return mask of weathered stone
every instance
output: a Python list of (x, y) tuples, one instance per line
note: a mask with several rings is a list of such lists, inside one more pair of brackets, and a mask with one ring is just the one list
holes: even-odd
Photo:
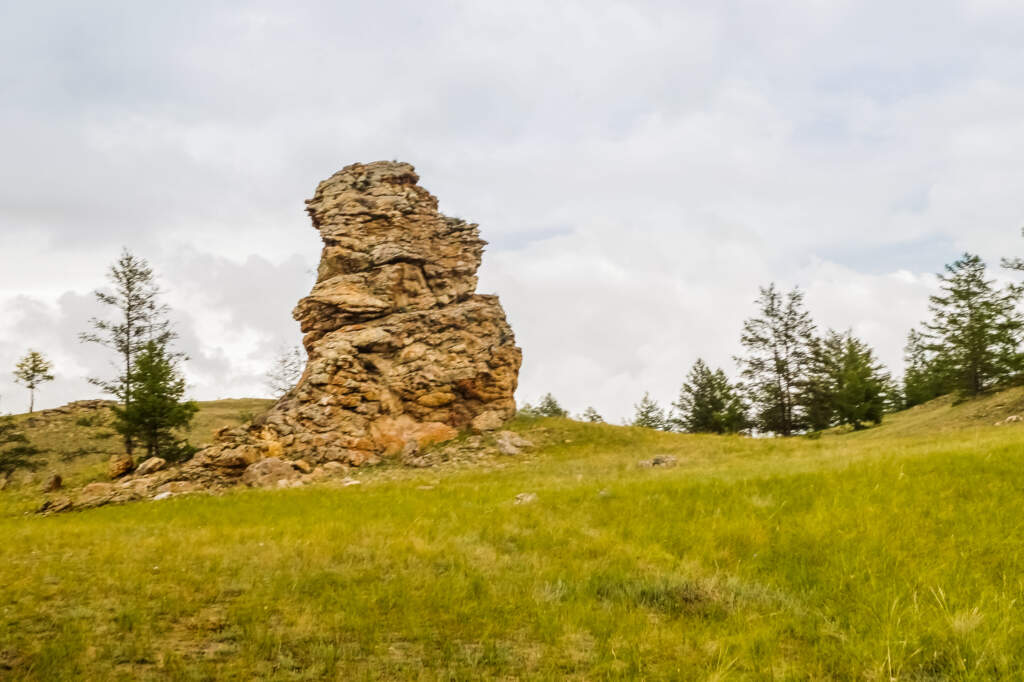
[(500, 453), (507, 455), (516, 455), (521, 454), (522, 450), (526, 448), (532, 447), (532, 443), (527, 439), (512, 431), (500, 431), (495, 436), (495, 442)]
[(157, 488), (156, 494), (170, 493), (174, 495), (184, 494), (193, 492), (200, 490), (200, 486), (193, 482), (176, 480), (168, 482)]
[(137, 476), (144, 476), (160, 470), (164, 468), (166, 464), (166, 460), (159, 457), (152, 457), (147, 459), (139, 465), (135, 472)]
[[(378, 162), (348, 166), (320, 184), (307, 207), (324, 244), (317, 280), (310, 294), (299, 302), (293, 314), (304, 332), (308, 363), (300, 383), (248, 428), (218, 434), (218, 442), (197, 457), (205, 466), (223, 469), (244, 468), (265, 457), (300, 458), (314, 465), (334, 461), (363, 467), (386, 457), (399, 457), (411, 439), (421, 448), (452, 439), (482, 414), (481, 426), (497, 428), (515, 413), (514, 397), (521, 355), (497, 297), (474, 294), (483, 248), (476, 225), (438, 213), (436, 198), (420, 187), (413, 167), (404, 163)], [(276, 443), (278, 451), (271, 451), (266, 443)], [(259, 457), (245, 450), (255, 447)]]
[(95, 506), (99, 504), (105, 503), (113, 497), (115, 491), (113, 483), (95, 482), (87, 485), (80, 491), (76, 506)]
[(309, 463), (302, 459), (292, 461), (292, 465), (295, 469), (303, 474), (310, 474), (313, 470), (312, 466)]
[(505, 415), (495, 411), (487, 411), (476, 416), (471, 422), (471, 426), (472, 430), (479, 433), (493, 431), (500, 429), (504, 424), (506, 420)]
[(60, 474), (53, 474), (48, 480), (43, 489), (43, 492), (48, 493), (60, 490), (63, 486), (63, 481)]
[(530, 492), (526, 493), (521, 493), (516, 496), (514, 502), (515, 505), (520, 505), (529, 504), (537, 501), (538, 497), (535, 493)]
[(41, 506), (37, 509), (37, 513), (43, 514), (50, 513), (57, 513), (70, 510), (74, 507), (70, 498), (66, 497), (58, 497), (44, 500)]
[(108, 461), (108, 477), (113, 480), (124, 476), (130, 473), (134, 470), (134, 459), (129, 455), (126, 454), (122, 455), (112, 455)]
[(299, 474), (291, 464), (278, 458), (271, 457), (263, 459), (249, 466), (242, 475), (241, 482), (251, 487), (270, 487), (279, 486), (282, 481), (286, 482), (298, 478)]

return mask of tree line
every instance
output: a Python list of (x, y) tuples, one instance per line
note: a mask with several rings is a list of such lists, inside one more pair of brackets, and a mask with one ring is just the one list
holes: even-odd
[[(843, 426), (858, 430), (881, 422), (885, 414), (952, 393), (968, 398), (1017, 381), (1024, 369), (1024, 354), (1021, 349), (1024, 321), (1019, 311), (1024, 285), (996, 283), (981, 257), (967, 252), (939, 274), (939, 292), (929, 298), (929, 318), (909, 332), (905, 352), (905, 373), (899, 383), (878, 360), (872, 348), (850, 331), (817, 330), (798, 287), (784, 293), (774, 283), (759, 289), (755, 314), (743, 322), (740, 340), (744, 352), (735, 357), (739, 377), (731, 381), (722, 368), (713, 368), (698, 358), (685, 376), (677, 398), (666, 412), (648, 393), (637, 404), (630, 424), (647, 428), (698, 433), (754, 433), (787, 436)], [(199, 408), (185, 397), (186, 385), (180, 367), (186, 356), (172, 348), (177, 337), (148, 262), (125, 250), (107, 272), (110, 288), (94, 292), (97, 300), (110, 314), (91, 320), (79, 340), (107, 348), (115, 359), (110, 376), (89, 378), (91, 382), (116, 400), (114, 425), (130, 455), (139, 447), (148, 455), (183, 460), (193, 451), (181, 435)], [(14, 368), (14, 379), (29, 390), (29, 412), (34, 410), (36, 390), (54, 379), (52, 363), (39, 351), (30, 349)], [(30, 460), (33, 450), (9, 418), (0, 418), (0, 479)], [(305, 361), (301, 347), (285, 349), (267, 377), (271, 390), (280, 395), (296, 383)], [(543, 416), (567, 416), (567, 412), (550, 393), (535, 406), (524, 405), (522, 414)], [(577, 418), (597, 424), (605, 420), (590, 406)], [(1004, 259), (1002, 266), (1012, 271), (1024, 272), (1024, 259)]]
[[(909, 332), (905, 353), (905, 373), (898, 382), (879, 360), (871, 346), (848, 330), (819, 330), (806, 308), (802, 290), (781, 291), (774, 283), (759, 289), (755, 314), (743, 322), (740, 342), (743, 352), (734, 358), (738, 369), (737, 380), (730, 380), (722, 368), (713, 368), (698, 358), (684, 379), (677, 398), (666, 411), (647, 392), (635, 406), (629, 425), (671, 431), (724, 434), (753, 433), (789, 436), (843, 426), (857, 431), (881, 423), (885, 415), (952, 393), (964, 399), (1014, 383), (1021, 377), (1024, 363), (1021, 346), (1024, 324), (1019, 308), (1024, 288), (1017, 284), (1000, 285), (987, 274), (987, 266), (979, 256), (967, 252), (939, 273), (939, 292), (929, 297), (929, 318)], [(534, 416), (567, 416), (567, 412), (549, 392), (536, 406), (527, 404), (522, 411)], [(1003, 259), (1003, 268), (1024, 273), (1024, 259)], [(604, 421), (592, 406), (577, 418), (594, 423)]]

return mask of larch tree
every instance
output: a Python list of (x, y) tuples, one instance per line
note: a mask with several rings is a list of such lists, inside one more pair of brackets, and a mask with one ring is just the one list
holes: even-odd
[(908, 408), (927, 402), (948, 392), (947, 372), (941, 365), (942, 357), (929, 350), (928, 339), (920, 332), (915, 329), (910, 329), (904, 351), (905, 370), (903, 380), (903, 406)]
[(830, 330), (824, 336), (813, 339), (810, 345), (810, 358), (807, 371), (802, 382), (799, 400), (804, 410), (807, 429), (818, 431), (839, 425), (848, 425), (858, 431), (868, 424), (877, 424), (881, 422), (891, 400), (891, 376), (876, 358), (872, 349), (849, 331), (842, 333)]
[(788, 437), (806, 427), (805, 415), (799, 402), (801, 386), (810, 358), (810, 346), (815, 327), (804, 307), (802, 293), (797, 288), (784, 295), (773, 283), (768, 288), (761, 287), (757, 303), (760, 313), (744, 322), (741, 341), (746, 353), (737, 359), (753, 411), (753, 423), (758, 430)]
[(40, 353), (34, 350), (29, 350), (25, 357), (17, 363), (14, 372), (14, 377), (16, 382), (28, 388), (30, 395), (29, 413), (34, 413), (34, 401), (35, 391), (44, 383), (55, 380), (52, 371), (52, 364)]
[(170, 460), (184, 459), (191, 454), (191, 449), (177, 434), (188, 426), (198, 409), (196, 403), (184, 399), (186, 387), (185, 382), (177, 367), (177, 355), (168, 352), (166, 346), (152, 339), (142, 347), (137, 355), (129, 378), (132, 400), (130, 404), (115, 409), (115, 427), (122, 435), (131, 437), (146, 450), (147, 457), (160, 457)]
[(998, 287), (995, 281), (988, 278), (984, 261), (977, 255), (967, 253), (947, 267), (939, 276), (941, 292), (930, 297), (931, 320), (925, 324), (924, 347), (945, 375), (948, 388), (966, 396), (975, 396), (1015, 376), (1022, 368), (1021, 340), (1024, 333), (1024, 320), (1017, 308), (1024, 291), (1023, 287), (1012, 285)]
[[(155, 281), (155, 275), (146, 260), (137, 257), (125, 249), (116, 263), (110, 267), (107, 275), (113, 290), (95, 292), (95, 297), (100, 303), (114, 309), (112, 319), (91, 318), (92, 331), (82, 333), (79, 338), (84, 342), (97, 343), (117, 353), (119, 358), (117, 374), (111, 379), (89, 378), (90, 382), (112, 395), (128, 410), (133, 403), (132, 376), (136, 359), (146, 344), (152, 341), (165, 348), (176, 336), (166, 316), (169, 309), (159, 302), (160, 290)], [(134, 448), (134, 433), (123, 433), (126, 452), (131, 454)]]
[(541, 399), (536, 408), (533, 408), (537, 415), (545, 417), (566, 417), (569, 413), (559, 403), (555, 397), (549, 392)]
[(665, 430), (667, 426), (666, 416), (664, 411), (652, 397), (646, 391), (640, 402), (634, 406), (635, 410), (634, 417), (630, 424), (632, 426), (661, 430)]

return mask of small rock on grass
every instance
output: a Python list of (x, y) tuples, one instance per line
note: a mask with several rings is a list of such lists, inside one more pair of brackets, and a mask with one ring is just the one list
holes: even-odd
[(668, 455), (660, 455), (648, 460), (642, 460), (638, 462), (638, 466), (646, 468), (659, 467), (663, 467), (667, 468), (676, 466), (677, 462), (676, 457)]
[(534, 502), (539, 498), (536, 494), (531, 492), (527, 492), (518, 494), (515, 498), (514, 504), (518, 505), (529, 504)]

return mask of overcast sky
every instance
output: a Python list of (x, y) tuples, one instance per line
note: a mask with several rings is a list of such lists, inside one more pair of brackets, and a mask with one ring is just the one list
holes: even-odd
[(98, 395), (83, 377), (108, 371), (109, 356), (76, 340), (96, 310), (91, 294), (123, 245), (151, 261), (174, 309), (193, 397), (200, 399), (265, 395), (262, 377), (279, 348), (300, 340), (290, 309), (311, 287), (320, 244), (302, 204), (319, 181), (350, 162), (395, 159), (412, 163), (445, 212), (478, 222), (487, 241), (480, 291), (499, 294), (525, 354), (518, 399), (532, 402), (549, 390), (575, 413), (591, 404), (612, 421), (626, 417), (645, 390), (667, 405), (698, 355), (734, 374), (741, 322), (752, 313), (758, 285), (800, 286), (820, 327), (853, 328), (898, 374), (906, 331), (924, 317), (935, 273), (967, 249), (996, 264), (1000, 256), (1024, 254), (1024, 162), (1024, 3), (1012, 0), (874, 2), (865, 0), (485, 2), (47, 2), (0, 3), (0, 411), (23, 411), (28, 399), (6, 370), (31, 346), (53, 358), (58, 378), (36, 400), (43, 407)]

